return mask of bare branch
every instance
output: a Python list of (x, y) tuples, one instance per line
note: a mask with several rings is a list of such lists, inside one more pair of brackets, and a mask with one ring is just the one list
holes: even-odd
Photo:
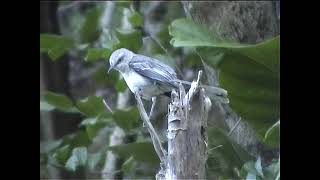
[(103, 99), (103, 102), (107, 109), (113, 114), (113, 112), (109, 105), (107, 104), (105, 99)]
[(165, 162), (166, 160), (166, 155), (167, 153), (163, 147), (159, 137), (152, 125), (148, 116), (144, 108), (140, 95), (138, 94), (139, 93), (135, 94), (135, 99), (136, 97), (138, 109), (140, 113), (140, 115), (150, 134), (155, 150), (158, 155), (161, 162)]

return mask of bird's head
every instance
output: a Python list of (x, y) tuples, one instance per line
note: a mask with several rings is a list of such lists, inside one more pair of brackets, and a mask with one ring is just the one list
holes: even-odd
[(120, 48), (120, 49), (115, 50), (111, 55), (109, 59), (110, 67), (108, 71), (108, 73), (113, 69), (120, 71), (127, 66), (128, 62), (129, 61), (130, 61), (134, 54), (133, 52), (129, 50), (124, 48)]

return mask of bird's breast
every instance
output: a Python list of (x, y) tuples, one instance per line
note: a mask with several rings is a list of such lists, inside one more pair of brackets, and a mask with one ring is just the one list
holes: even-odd
[(154, 96), (158, 96), (158, 95), (163, 93), (156, 84), (155, 84), (150, 80), (144, 77), (133, 71), (132, 71), (128, 73), (122, 73), (122, 75), (126, 83), (130, 90), (134, 93), (136, 93), (140, 91), (143, 99), (149, 100)]

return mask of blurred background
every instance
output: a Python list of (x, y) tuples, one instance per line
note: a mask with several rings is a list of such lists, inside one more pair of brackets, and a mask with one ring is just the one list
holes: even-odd
[[(220, 86), (228, 90), (230, 97), (230, 106), (214, 102), (208, 121), (209, 147), (207, 165), (207, 179), (229, 178), (238, 179), (253, 177), (275, 179), (279, 178), (279, 128), (280, 124), (279, 101), (279, 63), (280, 5), (279, 1), (269, 2), (199, 2), (123, 1), (88, 2), (76, 1), (40, 2), (40, 179), (153, 179), (159, 168), (159, 160), (154, 151), (148, 132), (142, 125), (133, 95), (128, 89), (124, 81), (116, 70), (107, 75), (109, 55), (115, 50), (122, 47), (129, 49), (136, 53), (156, 58), (175, 68), (180, 79), (191, 81), (195, 79), (199, 70), (205, 70), (204, 82), (210, 85)], [(158, 101), (154, 117), (152, 121), (165, 145), (166, 139), (166, 121), (167, 105), (171, 99), (162, 96)], [(150, 108), (150, 102), (145, 102), (146, 110)]]

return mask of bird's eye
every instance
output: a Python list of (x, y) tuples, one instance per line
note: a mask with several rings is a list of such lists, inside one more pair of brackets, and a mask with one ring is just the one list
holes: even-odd
[(124, 57), (122, 56), (121, 56), (116, 63), (116, 65), (123, 61)]
[(123, 59), (123, 57), (120, 57), (117, 62), (116, 64), (119, 64)]

